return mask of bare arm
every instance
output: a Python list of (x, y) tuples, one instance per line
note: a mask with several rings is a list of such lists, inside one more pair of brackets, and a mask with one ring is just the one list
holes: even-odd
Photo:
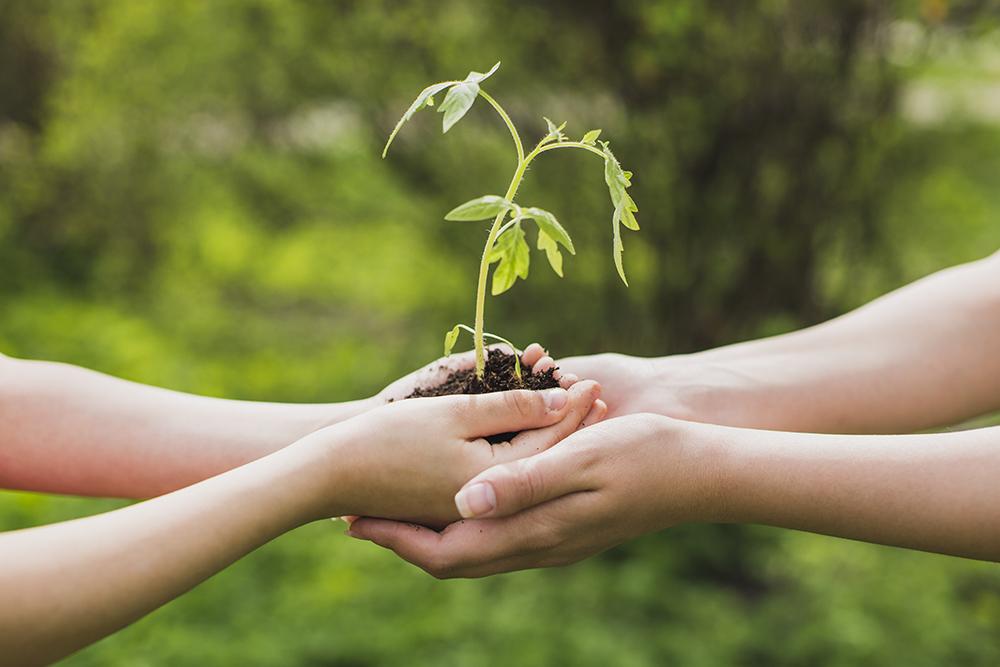
[(227, 400), (191, 395), (130, 382), (66, 364), (0, 358), (0, 487), (95, 496), (145, 498), (180, 488), (274, 452), (318, 428), (347, 419), (377, 404), (371, 400), (336, 404), (285, 404)]
[(756, 523), (1000, 562), (1000, 427), (943, 434), (892, 436), (821, 435), (721, 427), (644, 414), (613, 419), (582, 430), (537, 456), (496, 466), (469, 481), (455, 499), (464, 516), (475, 520), (452, 524), (442, 534), (380, 519), (361, 519), (352, 526), (351, 535), (376, 542), (439, 577), (476, 577), (506, 571), (573, 563), (640, 535), (687, 522), (733, 522)]
[(819, 432), (872, 433), (910, 432), (953, 423), (1000, 409), (1000, 256), (996, 256), (936, 273), (834, 320), (801, 331), (690, 355), (649, 359), (612, 355), (570, 358), (559, 362), (565, 370), (601, 381), (612, 416), (642, 412), (654, 412), (680, 418), (746, 427)]
[[(459, 518), (451, 498), (465, 480), (491, 465), (544, 450), (578, 428), (595, 403), (600, 388), (593, 382), (578, 382), (569, 389), (410, 400), (383, 407), (311, 434), (285, 449), (182, 490), (114, 512), (60, 524), (0, 534), (0, 655), (4, 664), (47, 664), (124, 626), (189, 589), (248, 552), (292, 528), (321, 517), (363, 513), (440, 524)], [(478, 435), (521, 430), (511, 444), (494, 448)]]

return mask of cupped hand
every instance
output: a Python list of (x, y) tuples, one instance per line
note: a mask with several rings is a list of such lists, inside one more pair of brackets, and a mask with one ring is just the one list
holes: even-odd
[(609, 420), (573, 434), (537, 455), (495, 465), (467, 482), (455, 499), (466, 520), (451, 524), (441, 533), (392, 521), (361, 519), (352, 524), (350, 535), (385, 547), (438, 578), (476, 577), (508, 571), (569, 564), (613, 547), (631, 538), (681, 522), (713, 519), (718, 491), (712, 477), (713, 441), (719, 437), (711, 427), (645, 414)]
[[(583, 426), (603, 418), (606, 407), (598, 399), (601, 387), (593, 381), (581, 381), (567, 389), (559, 388), (542, 391), (524, 391), (411, 399), (382, 406), (310, 436), (328, 448), (331, 469), (341, 472), (330, 481), (337, 499), (325, 508), (329, 515), (360, 515), (401, 519), (438, 527), (460, 518), (453, 500), (455, 492), (471, 477), (492, 466), (542, 452)], [(505, 432), (520, 432), (508, 443), (490, 445), (484, 437)]]
[[(416, 388), (433, 386), (441, 383), (451, 374), (457, 371), (470, 369), (475, 366), (475, 351), (469, 351), (440, 358), (393, 382), (375, 396), (375, 404), (381, 404), (402, 400), (411, 395)], [(539, 373), (555, 366), (555, 362), (538, 343), (532, 343), (520, 354), (523, 366), (532, 368), (533, 372)], [(577, 381), (579, 376), (572, 374), (565, 374), (557, 367), (554, 376), (563, 388), (567, 388)], [(495, 347), (510, 352), (505, 346), (491, 346), (490, 350)]]

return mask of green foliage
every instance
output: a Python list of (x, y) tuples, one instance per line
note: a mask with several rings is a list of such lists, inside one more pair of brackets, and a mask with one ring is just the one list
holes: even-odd
[[(508, 115), (496, 101), (482, 93), (507, 125), (513, 139), (517, 153), (517, 164), (506, 196), (487, 195), (468, 201), (452, 210), (445, 216), (445, 220), (476, 221), (495, 217), (482, 256), (477, 293), (474, 339), (477, 376), (482, 377), (485, 362), (483, 327), (485, 280), (488, 266), (497, 262), (492, 278), (491, 295), (498, 296), (511, 288), (518, 278), (527, 279), (530, 265), (530, 250), (520, 221), (533, 218), (538, 227), (537, 248), (545, 252), (550, 265), (558, 277), (563, 277), (563, 259), (558, 247), (559, 243), (575, 254), (571, 238), (552, 213), (536, 207), (523, 209), (513, 201), (528, 167), (535, 157), (551, 148), (577, 148), (590, 151), (601, 156), (605, 163), (605, 176), (614, 206), (613, 223), (613, 252), (616, 269), (627, 286), (622, 259), (623, 247), (618, 223), (634, 230), (639, 230), (634, 214), (638, 209), (625, 189), (631, 185), (631, 172), (624, 172), (610, 150), (607, 142), (602, 142), (603, 153), (592, 148), (601, 130), (590, 130), (580, 143), (570, 142), (563, 132), (566, 122), (557, 125), (547, 117), (543, 117), (548, 131), (531, 152), (525, 155), (518, 131)], [(429, 103), (432, 94), (448, 86), (452, 86), (439, 111), (444, 112), (444, 132), (466, 114), (481, 91), (478, 84), (499, 69), (499, 61), (487, 74), (471, 72), (464, 83), (443, 82), (424, 89), (394, 128), (382, 153), (384, 159), (389, 145), (401, 126), (418, 110)], [(446, 337), (446, 348), (450, 350), (455, 341)], [(502, 225), (508, 211), (512, 217), (508, 224)]]

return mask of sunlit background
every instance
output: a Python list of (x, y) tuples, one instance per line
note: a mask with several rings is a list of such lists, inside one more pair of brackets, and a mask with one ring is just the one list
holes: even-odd
[[(487, 86), (531, 138), (544, 133), (543, 113), (577, 136), (599, 126), (633, 178), (642, 232), (625, 232), (625, 259), (632, 286), (623, 288), (611, 263), (611, 211), (600, 163), (586, 155), (546, 154), (528, 174), (523, 199), (555, 212), (577, 242), (560, 281), (536, 254), (530, 280), (488, 303), (487, 327), (521, 343), (540, 339), (559, 355), (611, 350), (647, 356), (686, 352), (819, 322), (939, 268), (984, 256), (1000, 247), (1000, 10), (995, 2), (843, 0), (490, 2), (482, 0), (292, 2), (277, 0), (0, 0), (0, 351), (17, 356), (61, 360), (177, 390), (248, 399), (326, 401), (360, 397), (439, 354), (444, 330), (471, 317), (483, 228), (442, 222), (443, 212), (475, 195), (503, 192), (515, 159), (506, 130), (483, 104), (442, 137), (439, 114), (420, 112), (383, 162), (378, 153), (398, 115), (424, 85), (504, 63)], [(323, 522), (281, 538), (162, 610), (68, 661), (72, 665), (458, 665), (1000, 665), (1000, 571), (996, 566), (763, 528), (696, 526), (647, 537), (573, 568), (441, 583)], [(0, 528), (9, 529), (99, 512), (120, 503), (0, 493)]]

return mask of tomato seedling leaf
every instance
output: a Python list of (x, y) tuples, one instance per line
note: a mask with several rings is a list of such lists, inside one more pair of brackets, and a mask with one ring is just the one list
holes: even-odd
[(494, 195), (485, 195), (466, 202), (453, 209), (445, 216), (445, 220), (452, 221), (478, 221), (492, 218), (503, 211), (510, 210), (513, 204), (502, 197)]

